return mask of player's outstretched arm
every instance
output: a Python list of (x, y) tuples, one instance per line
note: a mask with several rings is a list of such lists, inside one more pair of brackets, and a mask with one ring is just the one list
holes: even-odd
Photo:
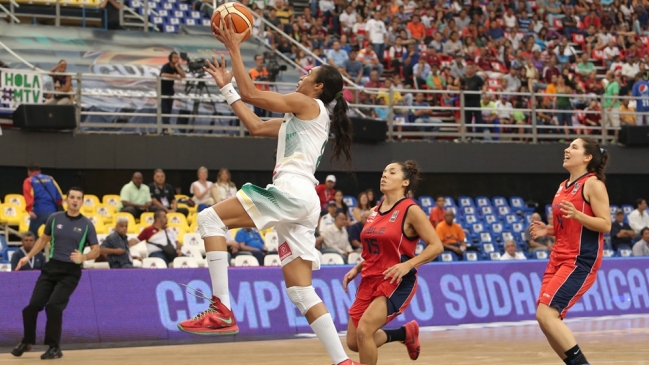
[(298, 115), (314, 106), (315, 102), (312, 98), (300, 93), (293, 93), (285, 95), (274, 92), (266, 91), (261, 91), (256, 88), (245, 68), (239, 47), (247, 33), (237, 33), (233, 30), (230, 17), (226, 21), (226, 25), (225, 30), (215, 29), (215, 36), (219, 40), (226, 46), (231, 57), (232, 67), (232, 71), (236, 80), (242, 100), (246, 103), (251, 104), (257, 107), (279, 113), (292, 113)]

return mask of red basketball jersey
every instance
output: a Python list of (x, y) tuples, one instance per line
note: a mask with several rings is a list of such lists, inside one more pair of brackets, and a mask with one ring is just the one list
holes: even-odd
[(589, 202), (585, 199), (583, 191), (586, 180), (595, 174), (587, 173), (574, 181), (572, 184), (568, 184), (568, 180), (564, 181), (560, 186), (553, 201), (553, 207), (552, 211), (555, 237), (556, 237), (556, 242), (552, 250), (551, 259), (556, 262), (570, 261), (576, 264), (581, 264), (591, 269), (598, 269), (601, 265), (603, 246), (603, 233), (593, 231), (586, 228), (575, 219), (565, 218), (560, 210), (562, 201), (568, 201), (572, 203), (578, 211), (589, 216), (594, 216), (593, 210)]
[(399, 263), (406, 261), (415, 256), (415, 249), (420, 237), (407, 237), (404, 232), (404, 224), (409, 208), (416, 204), (412, 199), (404, 198), (395, 204), (391, 209), (381, 214), (379, 210), (382, 204), (374, 208), (361, 232), (361, 239), (363, 246), (362, 258), (366, 261), (363, 263), (361, 275), (363, 278), (368, 277), (375, 277), (382, 276), (385, 270)]

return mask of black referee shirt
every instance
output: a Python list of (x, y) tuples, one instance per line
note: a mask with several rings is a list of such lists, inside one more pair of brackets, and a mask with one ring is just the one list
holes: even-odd
[(58, 212), (51, 215), (46, 223), (44, 233), (51, 236), (51, 248), (49, 258), (59, 261), (71, 263), (70, 255), (76, 250), (82, 253), (85, 246), (97, 245), (98, 241), (96, 231), (92, 222), (87, 218), (81, 214), (75, 217), (71, 217), (65, 212)]

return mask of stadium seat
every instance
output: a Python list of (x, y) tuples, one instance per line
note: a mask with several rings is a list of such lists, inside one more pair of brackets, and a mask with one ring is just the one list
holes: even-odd
[(267, 252), (275, 252), (278, 250), (279, 242), (279, 238), (277, 232), (272, 231), (274, 232), (267, 232), (264, 239)]
[(609, 206), (611, 217), (613, 217), (615, 213), (619, 208), (620, 210), (620, 207), (616, 205), (611, 205)]
[(187, 233), (187, 229), (184, 228), (180, 226), (173, 225), (169, 225), (168, 228), (169, 229), (174, 231), (176, 235), (176, 237), (180, 240), (181, 235), (183, 238), (184, 236), (184, 234)]
[(524, 200), (520, 197), (513, 196), (511, 197), (510, 198), (510, 206), (513, 211), (517, 211), (520, 210), (524, 211), (527, 209), (527, 205)]
[(500, 206), (497, 208), (497, 212), (499, 216), (503, 217), (508, 215), (512, 215), (512, 212), (510, 208), (506, 206)]
[(92, 269), (110, 269), (110, 267), (108, 262), (95, 262), (94, 261)]
[(424, 211), (428, 211), (429, 206), (430, 207), (434, 207), (435, 205), (435, 201), (432, 197), (428, 196), (420, 196), (418, 200), (419, 202), (419, 204)]
[(13, 247), (11, 248), (7, 248), (4, 253), (4, 256), (7, 262), (11, 262), (12, 257), (15, 252), (19, 250), (19, 248)]
[(136, 225), (135, 220), (132, 214), (127, 212), (117, 212), (119, 213), (115, 213), (114, 218), (113, 218), (116, 223), (120, 218), (125, 217), (128, 221), (128, 226), (127, 233), (139, 233), (136, 229)]
[(7, 194), (6, 196), (5, 194), (4, 204), (11, 205), (22, 208), (22, 210), (26, 210), (26, 202), (24, 196), (20, 194)]
[(603, 252), (603, 257), (607, 258), (616, 256), (615, 255), (615, 252), (613, 250), (609, 249), (604, 249)]
[(357, 252), (351, 252), (348, 257), (348, 264), (352, 264), (353, 265), (357, 264), (362, 261), (363, 261), (361, 254)]
[(500, 223), (492, 223), (490, 227), (492, 233), (496, 235), (498, 235), (504, 231), (505, 227)]
[(445, 202), (444, 207), (456, 207), (456, 206), (455, 202), (453, 198), (449, 196), (446, 196), (445, 198)]
[(481, 232), (479, 235), (479, 241), (482, 243), (489, 243), (494, 242), (492, 237), (491, 233), (484, 231), (486, 232)]
[(451, 262), (458, 261), (457, 257), (455, 253), (450, 251), (444, 251), (446, 252), (442, 252), (437, 258), (438, 261), (445, 262)]
[(533, 257), (538, 260), (549, 260), (549, 251), (545, 250), (537, 250), (533, 252)]
[(546, 216), (551, 216), (553, 211), (552, 204), (546, 204), (545, 208), (545, 212)]
[(485, 231), (485, 229), (482, 223), (476, 223), (471, 225), (472, 231), (472, 233), (477, 234), (479, 234)]
[(116, 210), (114, 207), (105, 205), (104, 204), (100, 204), (94, 209), (96, 210), (92, 213), (102, 217), (105, 223), (114, 223), (114, 217), (113, 217)]
[(490, 260), (493, 261), (499, 261), (501, 257), (501, 256), (500, 252), (494, 251), (490, 252), (489, 253), (486, 257)]
[(627, 217), (635, 208), (631, 205), (625, 204), (626, 205), (622, 205), (621, 208), (624, 212)]
[(492, 243), (484, 243), (481, 245), (482, 251), (485, 254), (496, 251), (495, 245)]
[(9, 263), (0, 263), (0, 272), (11, 272), (11, 264)]
[(205, 259), (198, 248), (189, 246), (182, 245), (184, 246), (181, 246), (181, 252), (184, 256), (193, 258), (196, 263), (197, 263), (198, 267), (205, 267), (206, 265), (206, 261)]
[(18, 206), (9, 204), (0, 205), (0, 222), (9, 225), (16, 226), (20, 226), (23, 215), (26, 214), (23, 209)]
[(175, 269), (190, 268), (198, 268), (198, 264), (194, 258), (192, 257), (182, 256), (184, 257), (176, 257), (172, 263), (171, 267)]
[(142, 241), (134, 245), (129, 248), (132, 256), (138, 256), (142, 258), (147, 258), (148, 256), (148, 252), (147, 243), (146, 241)]
[(170, 226), (175, 226), (183, 228), (188, 231), (189, 227), (186, 217), (181, 213), (173, 212), (167, 214), (167, 219), (168, 223), (166, 223)]
[(183, 246), (186, 247), (190, 247), (198, 249), (201, 254), (205, 254), (205, 249), (204, 242), (201, 237), (199, 233), (185, 233), (183, 236)]
[(516, 233), (524, 232), (525, 230), (526, 229), (524, 224), (520, 223), (512, 223), (511, 226), (513, 232)]
[(516, 215), (514, 214), (509, 214), (505, 216), (505, 222), (510, 225), (520, 222), (520, 218)]
[(281, 262), (278, 254), (269, 254), (264, 257), (264, 266), (270, 267), (275, 266), (281, 266)]
[(633, 250), (627, 249), (621, 249), (617, 251), (617, 255), (620, 257), (631, 257), (633, 256), (632, 251)]
[(246, 267), (259, 266), (259, 263), (255, 257), (251, 255), (237, 255), (234, 260), (234, 266), (239, 267)]
[(30, 219), (30, 218), (29, 214), (24, 214), (20, 222), (19, 228), (19, 232), (22, 233), (29, 231)]
[(348, 207), (352, 208), (357, 206), (357, 200), (355, 197), (351, 196), (345, 196), (343, 197), (343, 201)]
[(467, 207), (475, 207), (475, 205), (470, 197), (462, 196), (458, 198), (460, 204), (458, 205), (462, 208)]
[(463, 207), (462, 210), (463, 215), (474, 215), (476, 214), (476, 210), (474, 207), (468, 206), (467, 207)]
[(480, 196), (482, 197), (477, 197), (475, 201), (478, 208), (487, 207), (491, 207), (491, 202), (488, 197)]
[(484, 223), (491, 224), (498, 223), (499, 221), (499, 219), (494, 215), (487, 215), (483, 216)]
[(514, 235), (510, 232), (502, 232), (500, 236), (501, 238), (501, 242), (504, 243), (511, 240), (515, 241)]
[(482, 216), (489, 215), (493, 215), (494, 213), (494, 211), (492, 207), (490, 206), (483, 206), (479, 208)]
[(202, 19), (201, 22), (202, 20), (202, 25), (205, 26), (210, 26), (211, 24), (211, 20), (209, 19)]
[(112, 195), (108, 194), (110, 195), (104, 195), (102, 198), (102, 203), (105, 205), (114, 207), (117, 210), (121, 201), (121, 199), (119, 195)]
[(108, 235), (106, 234), (97, 234), (97, 240), (99, 245), (102, 245), (105, 240), (106, 239)]
[(86, 212), (90, 214), (94, 214), (96, 210), (96, 207), (100, 205), (101, 204), (98, 197), (96, 195), (88, 194), (84, 194), (84, 200), (82, 210), (82, 212)]
[(478, 223), (480, 221), (477, 216), (473, 215), (466, 215), (464, 218), (464, 222), (469, 225), (472, 225)]
[(143, 262), (142, 267), (146, 269), (166, 269), (167, 265), (163, 259), (156, 257), (146, 257), (148, 258), (143, 258)]
[(492, 202), (493, 202), (493, 206), (497, 208), (497, 207), (502, 206), (508, 206), (507, 200), (503, 197), (497, 196), (498, 197), (493, 197)]
[(154, 213), (152, 212), (145, 212), (141, 214), (140, 219), (140, 224), (145, 224), (148, 226), (153, 224), (154, 222)]
[(464, 261), (479, 261), (480, 259), (478, 254), (474, 251), (464, 252)]
[(323, 252), (322, 265), (344, 265), (344, 261), (342, 257), (342, 256), (336, 253), (324, 253)]

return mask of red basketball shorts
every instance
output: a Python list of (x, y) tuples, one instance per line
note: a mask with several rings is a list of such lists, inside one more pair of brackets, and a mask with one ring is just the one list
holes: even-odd
[(387, 311), (386, 324), (403, 312), (407, 308), (417, 289), (417, 278), (415, 274), (410, 274), (403, 277), (401, 283), (392, 283), (388, 280), (384, 280), (383, 277), (367, 278), (363, 278), (357, 291), (355, 301), (348, 311), (356, 328), (362, 316), (374, 299), (381, 297), (385, 297), (387, 301)]
[(592, 270), (581, 265), (575, 265), (574, 261), (557, 263), (550, 261), (543, 277), (539, 298), (536, 304), (542, 303), (558, 310), (562, 319), (564, 318), (568, 311), (583, 295), (595, 283), (596, 277), (596, 270)]

